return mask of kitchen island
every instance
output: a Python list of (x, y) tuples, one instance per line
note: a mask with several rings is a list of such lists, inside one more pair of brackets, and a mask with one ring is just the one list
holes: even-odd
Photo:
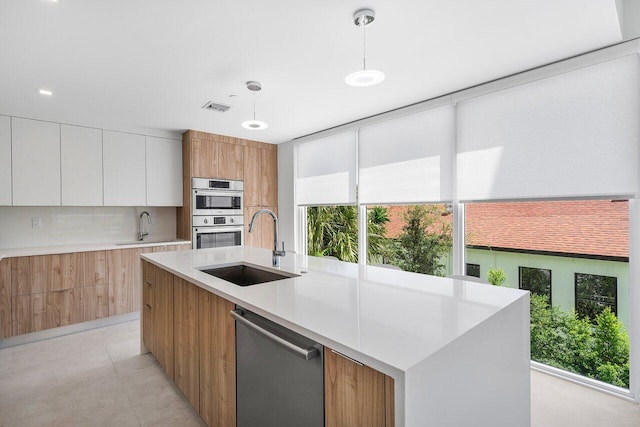
[[(279, 268), (271, 267), (272, 255), (270, 250), (246, 247), (141, 254), (142, 259), (182, 282), (188, 283), (277, 323), (376, 370), (393, 379), (393, 416), (396, 426), (530, 426), (529, 331), (529, 292), (454, 279), (434, 277), (375, 267), (364, 267), (329, 259), (290, 254), (283, 257)], [(281, 271), (296, 277), (244, 287), (239, 286), (199, 271), (239, 263), (248, 264)], [(145, 325), (145, 309), (142, 313), (143, 336)], [(172, 294), (176, 299), (185, 295)]]

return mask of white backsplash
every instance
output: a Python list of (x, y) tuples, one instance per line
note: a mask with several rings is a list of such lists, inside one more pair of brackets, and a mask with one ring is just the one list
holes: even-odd
[[(176, 238), (176, 208), (172, 207), (9, 207), (0, 207), (0, 249), (48, 246), (89, 243), (117, 243), (137, 240), (140, 213), (146, 211), (151, 214), (152, 224), (148, 224), (145, 215), (144, 224), (150, 234), (144, 240), (170, 240)], [(41, 228), (32, 228), (32, 218), (40, 218)]]

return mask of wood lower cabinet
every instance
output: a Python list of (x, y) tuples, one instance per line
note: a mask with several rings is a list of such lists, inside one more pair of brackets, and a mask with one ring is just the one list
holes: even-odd
[(128, 313), (140, 310), (140, 288), (142, 281), (142, 275), (140, 258), (140, 254), (153, 251), (149, 246), (144, 248), (137, 248), (114, 250), (108, 252), (109, 299), (109, 315), (112, 316)]
[(325, 347), (324, 357), (325, 369), (325, 427), (351, 427), (355, 426), (380, 427), (392, 427), (394, 423), (393, 407), (394, 403), (393, 386), (393, 379), (380, 372), (346, 357)]
[(174, 345), (173, 302), (174, 296), (173, 275), (147, 262), (143, 262), (144, 283), (143, 284), (142, 330), (143, 341), (148, 350), (152, 353), (170, 378), (174, 379)]
[(174, 382), (194, 408), (199, 412), (199, 360), (198, 337), (199, 326), (198, 317), (198, 287), (174, 275), (173, 311), (174, 315)]
[(11, 260), (8, 258), (0, 260), (0, 339), (6, 338), (12, 336), (11, 319)]
[(236, 427), (236, 390), (235, 323), (229, 312), (234, 309), (234, 304), (203, 289), (199, 289), (199, 317), (200, 389), (200, 414), (209, 427), (217, 426)]

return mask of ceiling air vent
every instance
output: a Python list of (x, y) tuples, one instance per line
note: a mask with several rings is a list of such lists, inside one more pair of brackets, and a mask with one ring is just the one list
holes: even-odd
[(228, 111), (231, 107), (232, 106), (212, 101), (207, 102), (202, 108), (208, 110), (219, 112), (224, 112)]

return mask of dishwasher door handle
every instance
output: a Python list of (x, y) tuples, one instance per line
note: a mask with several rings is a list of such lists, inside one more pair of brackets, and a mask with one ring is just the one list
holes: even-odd
[(297, 345), (285, 339), (278, 336), (256, 324), (243, 316), (241, 310), (231, 310), (230, 313), (234, 319), (244, 325), (283, 347), (298, 356), (306, 360), (310, 360), (318, 357), (319, 353), (318, 349), (314, 347), (304, 348)]

